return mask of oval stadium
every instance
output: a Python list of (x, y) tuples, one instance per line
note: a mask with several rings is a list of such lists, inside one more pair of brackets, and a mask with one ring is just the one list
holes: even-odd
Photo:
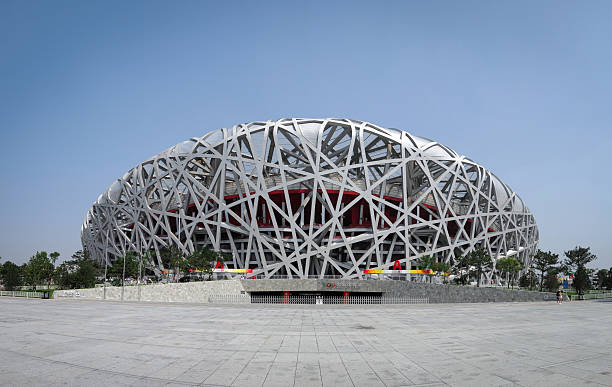
[[(153, 251), (158, 271), (164, 270), (159, 251), (173, 244), (188, 255), (204, 245), (225, 255), (224, 267), (242, 272), (245, 277), (270, 278), (332, 278), (363, 279), (370, 272), (382, 273), (414, 269), (417, 258), (427, 255), (452, 265), (456, 258), (483, 247), (493, 259), (515, 256), (527, 265), (538, 244), (538, 230), (533, 216), (521, 198), (489, 170), (439, 143), (398, 129), (383, 128), (367, 122), (345, 119), (294, 119), (237, 124), (230, 129), (223, 128), (178, 144), (141, 163), (116, 180), (96, 201), (86, 215), (81, 234), (83, 245), (95, 259), (112, 261), (128, 252)], [(489, 281), (496, 271), (492, 270), (485, 275)]]

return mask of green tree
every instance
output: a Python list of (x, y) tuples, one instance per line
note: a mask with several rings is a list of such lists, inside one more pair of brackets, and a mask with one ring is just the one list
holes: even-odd
[(480, 287), (481, 277), (485, 270), (493, 265), (493, 260), (484, 248), (477, 248), (466, 255), (467, 263), (471, 269), (471, 274), (476, 276), (477, 286)]
[(556, 281), (556, 266), (559, 262), (559, 258), (558, 254), (555, 254), (550, 251), (546, 252), (538, 250), (533, 258), (533, 265), (534, 269), (540, 271), (540, 291), (543, 291), (544, 287), (544, 283), (546, 275), (549, 271), (555, 272), (554, 276)]
[(77, 251), (72, 255), (72, 259), (64, 262), (59, 265), (55, 273), (56, 282), (58, 286), (65, 289), (88, 288), (94, 287), (98, 277), (103, 273), (103, 269), (98, 262), (91, 259), (87, 251)]
[(581, 265), (576, 271), (573, 282), (573, 286), (576, 290), (578, 294), (583, 294), (584, 290), (589, 290), (591, 287), (591, 282), (588, 275), (587, 271), (585, 267)]
[(596, 259), (596, 255), (592, 254), (589, 247), (582, 247), (578, 246), (573, 249), (565, 252), (566, 259), (563, 262), (567, 272), (575, 271), (574, 275), (573, 286), (580, 295), (585, 290), (590, 290), (591, 284), (587, 270), (585, 266)]
[(559, 286), (559, 282), (557, 279), (557, 275), (560, 274), (561, 269), (557, 267), (550, 267), (546, 272), (544, 280), (544, 289), (545, 289), (550, 292), (554, 292), (558, 290)]
[[(108, 268), (108, 277), (121, 279), (129, 277), (137, 277), (139, 273), (140, 259), (136, 257), (133, 252), (127, 252), (125, 256), (116, 258), (113, 262)], [(125, 273), (124, 270), (124, 262), (125, 264)]]
[(607, 269), (600, 269), (597, 273), (597, 287), (600, 289), (605, 289), (607, 284), (607, 280), (609, 273)]
[(538, 284), (538, 278), (535, 272), (531, 267), (530, 269), (523, 273), (519, 280), (519, 286), (522, 288), (527, 288), (531, 290), (536, 289), (536, 288)]
[[(420, 257), (415, 260), (415, 263), (420, 270), (434, 270), (436, 266), (437, 263), (436, 258), (429, 255), (425, 255)], [(430, 283), (432, 279), (430, 275)]]
[(5, 263), (0, 266), (0, 278), (5, 290), (11, 291), (15, 289), (23, 284), (23, 277), (21, 268), (17, 265), (10, 261), (6, 261)]
[(562, 262), (568, 271), (577, 271), (581, 267), (583, 267), (597, 258), (597, 256), (591, 253), (589, 247), (585, 248), (578, 246), (573, 249), (565, 252), (566, 259)]
[(138, 282), (141, 282), (143, 276), (149, 273), (155, 274), (154, 263), (154, 258), (155, 251), (150, 250), (138, 255), (139, 257), (139, 267)]
[(514, 278), (523, 267), (523, 263), (514, 257), (504, 257), (497, 260), (496, 265), (497, 269), (501, 272), (507, 274), (508, 278), (508, 288), (510, 288), (510, 285), (514, 286)]
[(444, 276), (444, 283), (448, 283), (447, 276), (450, 270), (450, 264), (445, 262), (438, 262), (434, 265), (434, 269), (433, 269), (436, 273), (436, 275), (440, 275)]
[(36, 285), (38, 285), (46, 281), (53, 276), (54, 267), (52, 263), (47, 255), (47, 253), (43, 251), (44, 252), (38, 252), (33, 256), (32, 256), (27, 264), (25, 274), (26, 283), (36, 289)]
[(206, 247), (202, 247), (202, 248), (191, 254), (186, 258), (187, 264), (187, 269), (197, 270), (206, 275), (210, 278), (210, 276), (215, 265), (219, 254), (213, 250)]
[(74, 265), (73, 261), (69, 260), (60, 264), (56, 269), (54, 273), (54, 281), (57, 285), (59, 289), (71, 289), (76, 287), (72, 283), (73, 277), (72, 279), (72, 274), (76, 269)]
[(454, 264), (451, 269), (451, 274), (455, 275), (454, 282), (461, 285), (467, 285), (469, 278), (469, 271), (470, 267), (469, 262), (467, 256), (460, 256), (455, 259)]
[(48, 282), (48, 290), (50, 287), (51, 281), (53, 280), (55, 269), (55, 265), (60, 254), (58, 252), (54, 252), (50, 254), (49, 253), (50, 261), (52, 264), (52, 270), (49, 272), (47, 280)]
[(174, 269), (178, 280), (179, 271), (186, 268), (185, 255), (181, 249), (175, 244), (171, 244), (159, 250), (163, 268), (168, 269)]

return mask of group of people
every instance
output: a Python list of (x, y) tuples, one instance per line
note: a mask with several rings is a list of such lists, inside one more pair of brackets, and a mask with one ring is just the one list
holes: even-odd
[(563, 292), (560, 290), (558, 290), (556, 294), (557, 298), (557, 302), (558, 304), (562, 304), (563, 300)]

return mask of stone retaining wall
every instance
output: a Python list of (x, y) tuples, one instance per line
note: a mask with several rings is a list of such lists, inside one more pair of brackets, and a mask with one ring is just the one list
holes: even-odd
[[(391, 297), (403, 297), (428, 298), (429, 303), (475, 303), (486, 302), (551, 301), (556, 299), (555, 294), (498, 288), (494, 288), (433, 284), (417, 282), (382, 280), (329, 280), (321, 279), (291, 280), (287, 279), (273, 280), (228, 280), (182, 283), (160, 284), (138, 286), (128, 286), (124, 288), (123, 300), (130, 301), (204, 303), (208, 303), (210, 296), (231, 296), (254, 292), (314, 292), (324, 294), (328, 292), (352, 292), (380, 294)], [(103, 299), (103, 287), (91, 289), (65, 290), (55, 290), (54, 298)], [(106, 300), (121, 300), (122, 287), (106, 287)]]
[(382, 281), (385, 282), (393, 282), (393, 284), (381, 284), (382, 287), (387, 289), (386, 294), (392, 296), (429, 297), (429, 303), (472, 303), (495, 302), (521, 302), (552, 301), (557, 299), (554, 293), (520, 290), (515, 290), (504, 288), (496, 288), (434, 284), (400, 281)]
[[(239, 281), (224, 280), (222, 281), (212, 281), (185, 283), (155, 284), (139, 286), (124, 286), (123, 301), (167, 302), (204, 303), (208, 303), (209, 296), (216, 295), (239, 295), (243, 289)], [(104, 296), (104, 287), (98, 287), (91, 289), (61, 290), (55, 291), (54, 298), (69, 298), (92, 299), (102, 300)], [(121, 300), (122, 287), (106, 286), (106, 300)]]
[(468, 303), (491, 302), (541, 301), (557, 299), (555, 294), (502, 288), (495, 288), (434, 284), (419, 282), (384, 280), (331, 280), (322, 279), (292, 280), (288, 279), (268, 280), (241, 280), (244, 289), (248, 292), (276, 292), (280, 291), (301, 292), (319, 292), (323, 294), (327, 292), (336, 292), (343, 291), (365, 293), (381, 293), (386, 296), (395, 297), (407, 297), (428, 298), (430, 303)]

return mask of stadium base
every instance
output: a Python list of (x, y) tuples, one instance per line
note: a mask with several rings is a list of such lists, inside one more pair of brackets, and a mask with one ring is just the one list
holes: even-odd
[(138, 286), (114, 287), (71, 290), (60, 290), (55, 292), (55, 298), (73, 298), (124, 301), (202, 303), (250, 303), (263, 296), (270, 296), (268, 300), (274, 300), (274, 296), (280, 297), (279, 303), (316, 303), (309, 299), (318, 295), (327, 300), (341, 298), (337, 301), (328, 303), (353, 303), (359, 297), (366, 297), (366, 303), (414, 303), (405, 301), (385, 302), (393, 299), (404, 300), (426, 299), (428, 303), (469, 303), (547, 301), (556, 299), (554, 294), (501, 288), (496, 288), (434, 284), (419, 282), (384, 280), (306, 279), (260, 279), (256, 280), (236, 279), (228, 280), (182, 283), (160, 284)]

